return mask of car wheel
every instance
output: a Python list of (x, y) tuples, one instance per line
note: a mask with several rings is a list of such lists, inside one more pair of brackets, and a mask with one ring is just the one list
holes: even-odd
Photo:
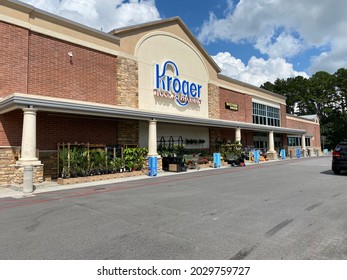
[(336, 169), (333, 169), (334, 174), (339, 175), (341, 173), (340, 170)]

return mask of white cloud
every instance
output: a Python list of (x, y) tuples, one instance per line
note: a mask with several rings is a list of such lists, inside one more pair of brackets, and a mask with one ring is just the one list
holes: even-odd
[(308, 79), (308, 75), (304, 72), (298, 72), (293, 69), (293, 65), (287, 62), (282, 58), (272, 58), (265, 60), (262, 58), (251, 57), (246, 66), (240, 59), (237, 59), (227, 52), (219, 53), (212, 57), (218, 65), (222, 70), (222, 74), (247, 83), (257, 86), (259, 86), (268, 81), (273, 82), (278, 78), (285, 79), (289, 77), (302, 76)]
[[(330, 50), (326, 50), (321, 52), (319, 56), (313, 56), (311, 59), (311, 65), (309, 70), (313, 73), (318, 71), (323, 70), (330, 72), (336, 72), (340, 68), (347, 68), (347, 53), (346, 49), (347, 43), (347, 38), (340, 38), (333, 41), (330, 46)], [(346, 28), (347, 31), (347, 25)]]
[(347, 48), (345, 48), (346, 44), (345, 35), (347, 28), (347, 6), (344, 0), (319, 1), (313, 0), (293, 0), (289, 1), (285, 0), (242, 0), (222, 18), (218, 18), (211, 12), (209, 19), (203, 23), (198, 39), (202, 42), (206, 44), (222, 40), (236, 43), (245, 42), (250, 43), (263, 54), (270, 56), (269, 62), (276, 58), (292, 58), (306, 50), (313, 49), (318, 49), (324, 46), (330, 46), (330, 50), (317, 57), (311, 59), (312, 64), (309, 70), (323, 70), (331, 72), (335, 72), (339, 67), (346, 67)]
[(107, 32), (113, 29), (160, 19), (160, 15), (155, 5), (155, 0), (132, 0), (128, 1), (122, 0), (59, 0), (52, 1), (42, 0), (21, 0), (21, 1), (34, 6), (38, 8), (74, 21), (93, 28)]
[(283, 57), (292, 57), (299, 54), (302, 49), (301, 41), (295, 38), (289, 34), (282, 33), (274, 39), (273, 41), (271, 37), (262, 37), (260, 36), (257, 40), (256, 44), (254, 45), (261, 53), (266, 54), (270, 57), (274, 58)]

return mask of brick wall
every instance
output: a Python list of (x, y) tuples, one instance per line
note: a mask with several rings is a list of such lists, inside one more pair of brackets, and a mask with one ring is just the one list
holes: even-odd
[(286, 149), (288, 145), (288, 139), (286, 135), (281, 134), (281, 139), (282, 147)]
[(0, 146), (20, 146), (21, 144), (22, 127), (23, 119), (23, 111), (21, 110), (16, 110), (5, 114), (0, 115)]
[(287, 127), (286, 109), (286, 105), (280, 104), (280, 126), (283, 127)]
[(221, 140), (224, 140), (234, 142), (235, 140), (235, 130), (233, 129), (221, 129)]
[(128, 121), (126, 120), (122, 120), (118, 122), (117, 131), (118, 129), (117, 140), (117, 144), (124, 145), (139, 145), (139, 122), (130, 120)]
[(216, 150), (215, 148), (216, 144), (216, 140), (220, 140), (221, 138), (221, 132), (219, 128), (209, 128), (209, 138), (210, 142), (209, 144), (211, 152), (215, 152)]
[(28, 30), (2, 22), (0, 22), (0, 70), (0, 97), (3, 97), (14, 92), (20, 92), (25, 93), (27, 90), (27, 79), (28, 57)]
[[(29, 76), (28, 93), (47, 96), (73, 99), (78, 100), (110, 104), (114, 105), (116, 97), (116, 57), (93, 50), (89, 49), (36, 33), (31, 33), (29, 42)], [(73, 55), (71, 62), (68, 54), (71, 51)]]
[(113, 144), (117, 143), (117, 120), (93, 117), (76, 116), (59, 114), (53, 114), (42, 112), (38, 112), (37, 117), (37, 148), (41, 150), (57, 150), (57, 143), (69, 142), (73, 143), (75, 142), (82, 143), (105, 144)]
[(252, 96), (250, 95), (245, 95), (245, 122), (249, 123), (253, 123), (253, 113)]
[[(209, 129), (210, 143), (210, 147), (211, 151), (215, 151), (215, 144), (216, 139), (219, 140), (224, 140), (228, 141), (229, 140), (233, 142), (235, 141), (235, 129), (227, 129), (215, 128), (211, 128)], [(253, 147), (254, 143), (253, 142), (253, 132), (251, 131), (246, 131), (241, 129), (241, 142), (244, 148), (245, 147)]]
[[(252, 98), (250, 95), (238, 93), (224, 88), (220, 88), (219, 100), (220, 114), (220, 119), (232, 121), (246, 122), (251, 123), (253, 122), (252, 115)], [(225, 103), (230, 103), (238, 105), (238, 111), (229, 110), (225, 108)]]
[(220, 117), (220, 104), (219, 100), (220, 98), (219, 91), (219, 87), (213, 84), (208, 84), (208, 104), (209, 118), (219, 119)]
[(51, 179), (56, 179), (58, 176), (58, 164), (57, 166), (58, 160), (58, 154), (57, 150), (40, 150), (39, 153), (39, 158), (41, 162), (43, 165), (43, 177), (45, 178), (47, 177)]
[(116, 105), (135, 108), (138, 108), (138, 64), (135, 60), (119, 57), (117, 59), (117, 78), (116, 93), (117, 91)]
[(253, 132), (251, 131), (247, 131), (241, 130), (241, 141), (243, 146), (246, 147), (254, 147), (253, 134)]
[(313, 138), (311, 138), (311, 147), (319, 148), (320, 149), (321, 142), (320, 137), (320, 128), (319, 124), (313, 123), (312, 124), (305, 122), (301, 122), (299, 119), (298, 121), (290, 119), (287, 119), (287, 126), (288, 128), (301, 129), (306, 130), (306, 135), (313, 136)]

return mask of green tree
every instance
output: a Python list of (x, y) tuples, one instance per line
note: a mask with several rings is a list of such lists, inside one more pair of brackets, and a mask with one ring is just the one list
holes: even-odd
[(317, 72), (308, 79), (299, 76), (294, 78), (288, 78), (287, 80), (277, 79), (274, 83), (268, 82), (264, 83), (261, 88), (280, 94), (286, 97), (287, 107), (287, 113), (300, 115), (317, 114), (320, 119), (321, 131), (322, 135), (327, 137), (325, 143), (327, 147), (332, 148), (340, 141), (347, 139), (347, 69), (341, 68), (336, 71), (336, 73), (332, 74), (322, 71)]
[(346, 113), (347, 105), (347, 69), (340, 68), (334, 75), (335, 79), (336, 91), (336, 97), (334, 101), (336, 102), (336, 107), (340, 109), (342, 113)]

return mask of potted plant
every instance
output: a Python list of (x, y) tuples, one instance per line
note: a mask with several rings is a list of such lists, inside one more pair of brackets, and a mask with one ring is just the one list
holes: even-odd
[(236, 141), (233, 144), (231, 141), (227, 141), (226, 143), (221, 145), (220, 149), (224, 162), (227, 162), (233, 165), (239, 164), (241, 160), (241, 156), (243, 152), (242, 148), (242, 144)]
[(145, 162), (146, 157), (148, 153), (148, 149), (146, 148), (135, 148), (136, 150), (136, 154), (135, 169), (138, 170), (142, 170), (143, 167)]
[(105, 171), (107, 159), (106, 154), (104, 149), (92, 149), (90, 152), (90, 166), (92, 170), (93, 170), (95, 175), (99, 175), (104, 173)]
[(59, 176), (62, 178), (68, 178), (69, 176), (69, 170), (68, 165), (69, 167), (68, 160), (68, 149), (67, 147), (63, 147), (63, 148), (59, 150), (59, 156), (58, 154), (59, 160)]
[(121, 172), (123, 172), (124, 164), (124, 160), (121, 158), (114, 158), (110, 160), (108, 164), (109, 164), (109, 168), (112, 173)]
[(149, 151), (145, 148), (125, 148), (123, 152), (124, 159), (126, 168), (130, 171), (134, 171), (142, 168), (144, 164), (145, 158), (148, 152)]

